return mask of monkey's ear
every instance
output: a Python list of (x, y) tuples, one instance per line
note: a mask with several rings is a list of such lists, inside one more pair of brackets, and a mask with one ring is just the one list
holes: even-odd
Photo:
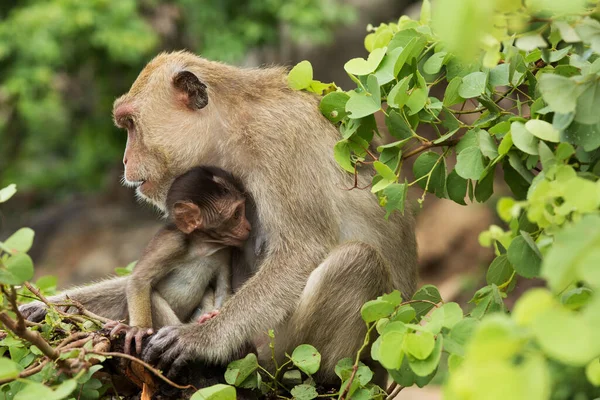
[(173, 81), (173, 86), (184, 95), (184, 101), (190, 110), (198, 110), (204, 108), (208, 103), (208, 99), (207, 86), (199, 80), (196, 75), (189, 71), (181, 71), (174, 76)]
[(175, 224), (179, 230), (186, 234), (189, 234), (195, 230), (200, 229), (203, 224), (203, 220), (200, 208), (195, 204), (191, 202), (176, 202), (173, 207), (173, 219)]

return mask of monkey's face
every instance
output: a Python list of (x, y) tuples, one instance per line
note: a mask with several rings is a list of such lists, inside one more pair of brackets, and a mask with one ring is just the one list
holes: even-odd
[(138, 196), (165, 211), (165, 203), (168, 190), (176, 176), (180, 175), (195, 165), (202, 164), (215, 163), (217, 140), (218, 136), (213, 133), (218, 127), (214, 126), (211, 108), (209, 104), (207, 88), (194, 73), (164, 62), (159, 55), (142, 71), (129, 92), (115, 101), (113, 111), (115, 124), (127, 131), (127, 143), (123, 158), (124, 168), (124, 184), (135, 188)]
[(211, 217), (212, 221), (207, 222), (213, 227), (211, 235), (219, 238), (222, 243), (228, 246), (238, 247), (242, 247), (245, 242), (248, 238), (251, 230), (251, 226), (245, 215), (245, 199), (237, 199), (234, 201), (226, 200), (223, 208), (221, 206), (219, 213)]

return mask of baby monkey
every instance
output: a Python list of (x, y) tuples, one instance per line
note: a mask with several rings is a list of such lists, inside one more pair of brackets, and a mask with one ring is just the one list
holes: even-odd
[[(215, 309), (219, 308), (231, 294), (230, 271), (232, 248), (240, 248), (248, 238), (251, 227), (245, 215), (246, 198), (241, 183), (227, 172), (216, 167), (203, 166), (194, 168), (175, 179), (168, 193), (166, 201), (169, 223), (157, 233), (146, 248), (128, 280), (126, 292), (129, 318), (129, 325), (114, 320), (104, 326), (111, 329), (111, 336), (126, 331), (124, 350), (128, 354), (134, 339), (137, 354), (141, 354), (143, 338), (163, 326), (181, 324), (197, 317), (196, 309), (200, 308), (202, 315), (197, 322), (201, 323), (215, 315)], [(209, 286), (214, 281), (214, 292)]]

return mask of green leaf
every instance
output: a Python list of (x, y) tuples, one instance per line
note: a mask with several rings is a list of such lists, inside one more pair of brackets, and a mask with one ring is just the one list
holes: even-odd
[(25, 252), (29, 251), (32, 246), (34, 238), (34, 231), (29, 228), (21, 228), (7, 239), (4, 243), (5, 246), (13, 251), (13, 253), (18, 252)]
[(474, 72), (462, 78), (462, 83), (459, 88), (458, 92), (461, 97), (467, 99), (477, 97), (485, 93), (485, 90), (487, 82), (487, 74), (483, 72)]
[[(446, 189), (446, 168), (445, 159), (440, 155), (434, 152), (429, 151), (421, 154), (415, 161), (413, 165), (413, 171), (415, 179), (421, 179), (416, 183), (423, 189), (427, 187), (427, 191), (434, 193), (440, 198), (445, 197)], [(429, 182), (427, 177), (424, 177), (430, 173)]]
[(538, 146), (539, 140), (531, 132), (526, 129), (525, 124), (516, 121), (511, 124), (511, 134), (512, 140), (515, 146), (520, 150), (528, 154), (534, 155), (538, 155)]
[(462, 205), (466, 205), (465, 199), (466, 195), (467, 187), (467, 180), (458, 175), (455, 169), (447, 176), (446, 185), (447, 189), (448, 197), (455, 202)]
[(479, 146), (481, 151), (484, 156), (490, 159), (495, 159), (498, 155), (498, 148), (496, 143), (494, 139), (488, 132), (484, 130), (478, 129), (479, 141)]
[(486, 276), (486, 281), (488, 285), (495, 284), (499, 286), (503, 285), (510, 280), (514, 271), (513, 267), (510, 262), (506, 254), (502, 254), (494, 259), (488, 269)]
[(6, 270), (0, 270), (0, 282), (9, 285), (19, 285), (33, 277), (34, 272), (33, 263), (30, 257), (26, 254), (22, 253), (18, 253), (8, 258), (5, 262)]
[(426, 61), (423, 66), (423, 71), (427, 74), (431, 75), (436, 74), (441, 70), (444, 60), (447, 54), (447, 53), (443, 51), (434, 54), (430, 57)]
[(6, 187), (0, 190), (0, 203), (1, 203), (8, 201), (17, 191), (16, 186), (15, 184), (11, 184)]
[(555, 151), (555, 155), (558, 160), (562, 161), (567, 160), (574, 154), (575, 154), (575, 150), (571, 144), (563, 142), (560, 142)]
[(235, 400), (237, 396), (236, 395), (236, 389), (232, 386), (222, 384), (218, 384), (205, 388), (201, 389), (194, 393), (190, 400)]
[[(593, 358), (596, 347), (597, 334), (589, 323), (579, 316), (570, 311), (560, 308), (553, 308), (544, 312), (531, 322), (531, 328), (542, 350), (551, 357), (558, 360), (562, 363), (575, 366), (585, 366)], [(574, 340), (565, 340), (565, 338), (577, 338)]]
[(404, 357), (403, 348), (403, 344), (405, 337), (405, 331), (397, 331), (393, 330), (384, 333), (381, 337), (381, 341), (379, 347), (379, 362), (387, 369), (398, 369), (401, 365)]
[(429, 332), (421, 332), (420, 334), (412, 333), (408, 333), (404, 338), (403, 346), (407, 353), (420, 360), (424, 360), (432, 353), (435, 343), (434, 335)]
[(379, 161), (374, 161), (373, 166), (378, 173), (385, 179), (392, 181), (395, 181), (397, 178), (396, 174), (385, 164)]
[(413, 137), (412, 131), (410, 127), (404, 118), (400, 113), (395, 110), (391, 110), (386, 118), (386, 125), (388, 129), (390, 134), (396, 138), (404, 140)]
[(449, 83), (446, 89), (444, 94), (443, 105), (447, 107), (457, 104), (460, 104), (466, 100), (459, 95), (459, 89), (462, 84), (462, 77), (454, 77)]
[(438, 290), (435, 286), (431, 285), (424, 285), (413, 295), (412, 300), (426, 300), (426, 302), (415, 302), (412, 306), (416, 313), (416, 317), (418, 321), (434, 307), (432, 303), (436, 304), (442, 301), (440, 294)]
[(538, 48), (544, 48), (549, 46), (544, 39), (540, 34), (528, 34), (530, 35), (525, 35), (517, 38), (516, 43), (515, 41), (515, 46), (521, 50), (528, 51), (532, 51)]
[(582, 146), (585, 151), (592, 151), (600, 147), (600, 124), (590, 125), (586, 125), (573, 122), (564, 132), (566, 141), (576, 145)]
[(296, 386), (297, 385), (302, 384), (302, 376), (300, 371), (296, 369), (292, 369), (294, 370), (287, 371), (283, 374), (282, 381), (284, 385)]
[(483, 155), (478, 147), (468, 147), (460, 152), (457, 157), (457, 163), (455, 169), (458, 175), (465, 179), (469, 179), (478, 180), (485, 168), (483, 160)]
[(347, 113), (350, 113), (350, 118), (357, 119), (362, 118), (375, 113), (381, 109), (381, 103), (374, 100), (373, 96), (369, 96), (364, 94), (355, 94), (349, 98), (346, 104), (345, 109)]
[(258, 363), (256, 355), (250, 352), (245, 358), (238, 360), (232, 362), (228, 364), (227, 369), (225, 373), (225, 381), (231, 385), (238, 386), (248, 378), (258, 367)]
[[(522, 232), (522, 235), (513, 239), (507, 251), (507, 255), (508, 259), (518, 274), (526, 278), (531, 278), (539, 276), (542, 261), (541, 256), (537, 247), (527, 232)], [(527, 239), (523, 236), (527, 235)]]
[(394, 311), (395, 307), (392, 303), (381, 299), (377, 299), (366, 302), (361, 309), (361, 316), (365, 322), (373, 322), (377, 320), (382, 318), (387, 317)]
[(390, 321), (394, 322), (395, 321), (399, 321), (404, 323), (408, 323), (412, 321), (416, 317), (416, 313), (414, 309), (410, 304), (407, 304), (400, 307), (399, 307), (395, 314), (391, 317)]
[(559, 142), (559, 138), (560, 132), (554, 128), (552, 124), (542, 120), (530, 120), (525, 123), (525, 128), (531, 133), (538, 138), (547, 141), (557, 143)]
[(4, 380), (7, 379), (12, 379), (17, 377), (20, 372), (23, 368), (15, 362), (7, 358), (2, 357), (4, 358), (0, 358), (0, 379)]
[(392, 292), (385, 294), (381, 296), (381, 299), (390, 303), (396, 307), (400, 305), (402, 301), (402, 299), (401, 294), (399, 290), (393, 290)]
[(585, 373), (588, 380), (592, 384), (597, 387), (600, 386), (600, 358), (596, 358), (596, 359), (592, 361), (586, 366)]
[(493, 193), (493, 189), (495, 170), (495, 165), (488, 172), (484, 172), (485, 176), (480, 178), (475, 189), (475, 197), (477, 201), (482, 203), (486, 201), (490, 198)]
[(317, 372), (320, 366), (321, 358), (320, 354), (315, 347), (307, 344), (299, 345), (292, 353), (291, 359), (295, 366), (299, 368), (302, 371), (309, 375), (311, 375)]
[(316, 388), (313, 386), (305, 384), (301, 384), (294, 387), (290, 392), (294, 399), (303, 400), (310, 400), (316, 398), (318, 395)]
[[(522, 161), (519, 155), (516, 151), (510, 151), (508, 154), (508, 160), (510, 165), (527, 183), (531, 184), (533, 180), (533, 175), (530, 170), (529, 170), (524, 166)], [(505, 172), (505, 178), (506, 176), (506, 170)], [(507, 183), (509, 182), (507, 179)]]
[(313, 69), (311, 63), (307, 60), (302, 61), (292, 68), (288, 75), (288, 85), (293, 89), (297, 90), (301, 90), (309, 87), (312, 82), (313, 78)]
[(583, 20), (584, 21), (575, 27), (576, 32), (583, 41), (591, 46), (592, 50), (596, 53), (600, 53), (600, 23), (596, 20), (588, 17)]
[(350, 145), (347, 139), (344, 139), (336, 143), (334, 147), (334, 158), (343, 169), (349, 172), (354, 172), (354, 167), (351, 161), (351, 154)]
[[(560, 291), (570, 284), (578, 279), (584, 278), (586, 274), (586, 268), (597, 269), (598, 261), (588, 257), (598, 256), (596, 251), (600, 245), (600, 216), (596, 215), (587, 215), (577, 222), (566, 227), (557, 233), (555, 237), (555, 242), (544, 258), (542, 265), (541, 276), (547, 280), (549, 286), (555, 291)], [(600, 286), (600, 282), (593, 282), (594, 287)]]
[(71, 379), (61, 383), (54, 391), (49, 387), (39, 383), (29, 380), (24, 388), (17, 393), (14, 398), (16, 400), (37, 400), (41, 399), (48, 400), (60, 400), (65, 398), (73, 392), (77, 386), (77, 380)]
[(387, 199), (385, 206), (386, 213), (386, 217), (389, 217), (393, 211), (397, 210), (404, 214), (404, 209), (405, 205), (406, 197), (408, 190), (408, 185), (405, 183), (392, 183), (383, 190), (383, 194)]
[(469, 341), (478, 323), (478, 321), (474, 318), (468, 317), (459, 321), (445, 338), (444, 345), (444, 349), (453, 354), (456, 354), (463, 357), (465, 353), (465, 346)]
[(345, 71), (351, 74), (360, 76), (372, 74), (377, 68), (383, 59), (387, 51), (387, 47), (375, 49), (370, 53), (367, 60), (360, 58), (354, 58), (348, 61), (344, 66)]
[(416, 375), (424, 377), (429, 375), (435, 371), (438, 367), (441, 356), (442, 349), (443, 345), (443, 336), (439, 334), (435, 340), (434, 347), (430, 355), (426, 359), (422, 360), (417, 358), (409, 357), (409, 365)]
[(409, 86), (410, 78), (411, 80), (412, 75), (405, 77), (398, 82), (390, 91), (387, 97), (387, 102), (390, 107), (398, 108), (399, 109), (403, 107), (408, 99), (409, 95), (407, 91)]
[[(341, 360), (336, 364), (335, 369), (335, 373), (343, 382), (349, 379), (353, 372), (354, 360), (349, 357)], [(363, 363), (359, 362), (355, 377), (359, 382), (361, 386), (365, 386), (370, 382), (373, 377), (373, 373), (370, 368)]]
[(341, 121), (348, 115), (345, 109), (347, 103), (350, 97), (346, 93), (342, 92), (331, 92), (324, 96), (321, 101), (319, 108), (323, 115), (328, 118), (331, 122), (336, 123)]
[(426, 103), (428, 98), (428, 91), (427, 87), (417, 87), (415, 86), (412, 90), (406, 102), (406, 106), (410, 110), (408, 114), (413, 115), (417, 113), (422, 110)]
[(586, 287), (577, 287), (566, 292), (561, 296), (561, 300), (564, 306), (572, 310), (577, 310), (588, 304), (593, 294), (592, 290)]
[(509, 76), (510, 64), (506, 63), (498, 65), (490, 70), (489, 75), (489, 84), (493, 87), (501, 86), (505, 86), (509, 85), (510, 81), (509, 80)]
[(543, 73), (538, 80), (538, 86), (544, 100), (553, 111), (565, 114), (576, 111), (577, 99), (582, 90), (576, 82), (568, 78), (555, 74)]
[(585, 89), (577, 99), (577, 106), (574, 120), (578, 122), (578, 123), (591, 125), (600, 122), (600, 114), (598, 110), (600, 106), (600, 83), (597, 81), (587, 84)]

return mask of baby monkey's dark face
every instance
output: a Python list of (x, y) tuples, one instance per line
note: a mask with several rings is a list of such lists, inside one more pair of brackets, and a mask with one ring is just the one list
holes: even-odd
[(197, 233), (206, 236), (208, 241), (228, 246), (241, 247), (248, 238), (251, 228), (250, 224), (246, 217), (246, 197), (240, 182), (227, 172), (217, 167), (195, 167), (177, 178), (172, 185), (167, 196), (167, 205), (170, 217), (178, 228), (185, 234)]

